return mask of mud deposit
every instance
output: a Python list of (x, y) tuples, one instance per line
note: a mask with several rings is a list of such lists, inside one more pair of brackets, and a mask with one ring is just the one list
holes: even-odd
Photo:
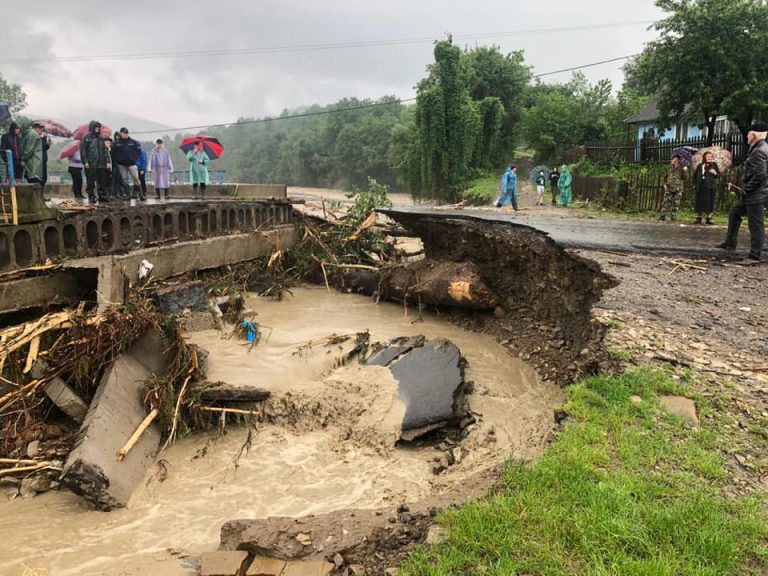
[[(250, 297), (247, 304), (258, 313), (257, 320), (272, 329), (270, 336), (251, 350), (213, 330), (193, 334), (191, 340), (209, 350), (208, 378), (238, 385), (263, 387), (272, 392), (252, 433), (250, 450), (236, 460), (248, 431), (229, 422), (224, 435), (214, 434), (183, 439), (158, 456), (158, 462), (125, 509), (109, 513), (87, 511), (79, 498), (65, 491), (53, 491), (25, 501), (20, 498), (0, 503), (0, 574), (103, 575), (171, 575), (195, 573), (194, 557), (219, 547), (221, 525), (230, 520), (331, 513), (346, 508), (370, 509), (420, 501), (450, 492), (469, 493), (478, 473), (498, 465), (508, 457), (527, 458), (538, 456), (554, 426), (553, 411), (563, 399), (557, 386), (540, 382), (532, 368), (513, 356), (490, 336), (467, 332), (444, 319), (425, 314), (423, 323), (396, 304), (374, 305), (369, 298), (327, 292), (321, 288), (302, 288), (281, 303)], [(428, 338), (445, 337), (457, 345), (468, 362), (465, 378), (475, 384), (466, 401), (476, 420), (457, 445), (457, 462), (438, 475), (433, 474), (433, 463), (445, 453), (433, 445), (395, 446), (396, 429), (403, 410), (392, 375), (386, 368), (350, 363), (339, 368), (337, 360), (345, 347), (304, 346), (311, 340), (369, 330), (371, 341), (385, 341), (394, 337), (423, 334)]]

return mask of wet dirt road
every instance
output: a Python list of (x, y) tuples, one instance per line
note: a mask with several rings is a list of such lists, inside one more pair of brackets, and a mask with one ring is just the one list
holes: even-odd
[[(717, 257), (729, 257), (728, 253), (715, 247), (725, 236), (725, 227), (666, 222), (637, 222), (596, 219), (586, 219), (555, 215), (538, 215), (524, 212), (514, 213), (487, 210), (432, 208), (413, 206), (397, 206), (391, 209), (380, 211), (396, 219), (398, 214), (420, 214), (445, 218), (462, 218), (504, 222), (532, 227), (544, 232), (561, 245), (574, 248), (602, 249), (628, 252)], [(749, 235), (744, 222), (740, 235), (737, 254), (743, 255), (748, 251)]]

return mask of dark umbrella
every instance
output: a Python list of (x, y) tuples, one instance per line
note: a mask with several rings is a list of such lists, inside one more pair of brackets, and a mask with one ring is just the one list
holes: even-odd
[(698, 152), (697, 148), (690, 146), (684, 146), (673, 149), (673, 156), (677, 156), (680, 158), (682, 165), (690, 168), (692, 164), (692, 159), (694, 155)]
[(0, 101), (0, 124), (4, 123), (11, 119), (11, 114), (9, 106), (6, 102)]
[(72, 131), (68, 129), (60, 123), (50, 119), (37, 119), (33, 123), (41, 125), (48, 134), (52, 136), (67, 138), (72, 137)]
[(218, 159), (223, 155), (224, 147), (217, 138), (200, 134), (199, 136), (190, 137), (183, 140), (179, 145), (180, 149), (186, 153), (190, 152), (195, 144), (202, 145), (203, 149), (211, 159)]

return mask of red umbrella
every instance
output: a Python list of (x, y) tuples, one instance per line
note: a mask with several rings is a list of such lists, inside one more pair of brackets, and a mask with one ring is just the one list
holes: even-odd
[[(81, 140), (88, 134), (89, 130), (89, 124), (87, 123), (76, 128), (72, 134), (72, 138), (76, 140)], [(102, 135), (109, 136), (111, 135), (111, 128), (104, 126), (102, 126)]]
[(211, 136), (201, 135), (196, 136), (183, 139), (179, 146), (187, 154), (193, 147), (196, 144), (202, 145), (204, 150), (211, 159), (218, 159), (223, 155), (224, 147), (217, 138)]
[(67, 143), (62, 149), (59, 154), (59, 159), (63, 160), (67, 159), (73, 156), (80, 148), (80, 141), (74, 139), (74, 141)]
[(39, 119), (32, 122), (35, 124), (40, 124), (49, 135), (58, 137), (69, 138), (72, 136), (72, 132), (60, 123), (50, 119)]

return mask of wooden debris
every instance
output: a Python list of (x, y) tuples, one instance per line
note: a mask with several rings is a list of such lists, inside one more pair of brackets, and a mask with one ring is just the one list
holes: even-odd
[(158, 409), (156, 408), (150, 412), (140, 424), (122, 448), (117, 452), (116, 457), (118, 461), (122, 461), (157, 417), (159, 413)]
[(697, 261), (687, 261), (676, 259), (661, 258), (661, 262), (673, 266), (672, 270), (667, 274), (670, 275), (677, 271), (678, 269), (684, 271), (694, 270), (707, 272), (710, 269), (694, 264), (697, 263), (707, 263), (707, 261), (695, 260)]

